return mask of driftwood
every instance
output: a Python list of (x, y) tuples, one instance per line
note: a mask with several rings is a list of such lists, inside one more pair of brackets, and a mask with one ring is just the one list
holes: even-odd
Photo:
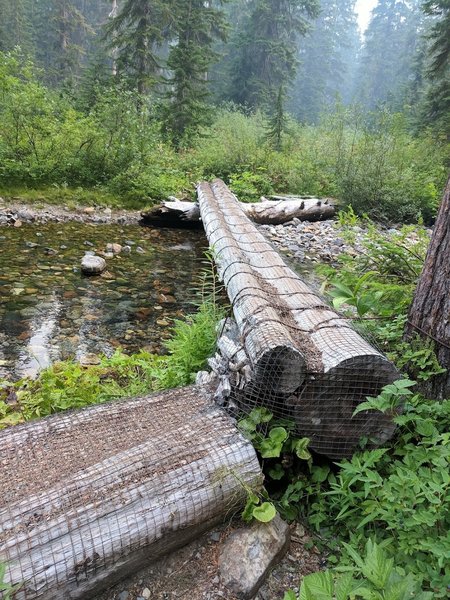
[(244, 502), (248, 488), (260, 487), (261, 479), (259, 465), (253, 448), (237, 431), (231, 419), (211, 402), (211, 396), (196, 386), (157, 394), (145, 398), (118, 402), (55, 416), (0, 432), (0, 561), (7, 563), (6, 581), (24, 585), (14, 598), (18, 600), (41, 600), (95, 598), (100, 590), (165, 553), (183, 545), (217, 522), (229, 516), (230, 511)]
[[(241, 205), (222, 181), (218, 180), (211, 184), (203, 183), (198, 186), (200, 210), (209, 242), (214, 251), (219, 273), (224, 282), (231, 301), (239, 336), (228, 335), (220, 343), (220, 348), (236, 346), (231, 353), (237, 356), (244, 351), (248, 359), (237, 390), (235, 379), (230, 374), (232, 391), (240, 402), (249, 405), (268, 402), (283, 415), (294, 419), (301, 434), (310, 437), (312, 448), (333, 458), (349, 455), (363, 436), (383, 441), (392, 434), (394, 427), (388, 418), (374, 411), (352, 416), (356, 406), (370, 395), (377, 395), (383, 386), (399, 377), (391, 363), (356, 332), (349, 321), (339, 316), (290, 269), (245, 215)], [(228, 372), (234, 372), (232, 363)]]
[[(241, 209), (253, 222), (260, 224), (282, 224), (291, 221), (295, 218), (304, 221), (315, 221), (332, 218), (336, 212), (335, 206), (327, 199), (279, 197), (278, 201), (262, 198), (261, 202), (253, 203), (241, 203)], [(181, 201), (171, 199), (141, 214), (143, 224), (156, 227), (171, 227), (194, 228), (202, 227), (200, 212), (197, 203)]]
[(143, 224), (155, 227), (166, 227), (196, 229), (202, 227), (199, 208), (197, 203), (186, 201), (180, 201), (176, 199), (165, 201), (158, 205), (141, 214)]

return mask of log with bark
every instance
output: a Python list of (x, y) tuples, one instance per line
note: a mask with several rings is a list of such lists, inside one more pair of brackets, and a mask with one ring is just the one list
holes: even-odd
[[(279, 197), (275, 201), (263, 198), (258, 203), (241, 203), (241, 209), (254, 223), (275, 225), (286, 223), (296, 219), (303, 221), (316, 221), (333, 218), (337, 209), (330, 199)], [(175, 199), (170, 199), (151, 209), (142, 213), (142, 224), (155, 227), (194, 228), (202, 227), (201, 219), (198, 204), (193, 202), (179, 201)]]
[[(218, 180), (212, 184), (202, 183), (197, 187), (200, 209), (206, 233), (217, 263), (219, 275), (227, 288), (239, 334), (220, 341), (221, 346), (238, 346), (236, 353), (244, 351), (248, 361), (247, 370), (236, 387), (235, 377), (231, 377), (231, 392), (240, 404), (247, 407), (267, 402), (283, 416), (292, 417), (296, 422), (299, 433), (310, 438), (312, 448), (333, 458), (351, 455), (363, 436), (383, 441), (393, 433), (394, 427), (388, 417), (374, 411), (360, 413), (353, 418), (354, 409), (369, 396), (377, 395), (383, 386), (399, 378), (393, 365), (354, 330), (350, 322), (337, 314), (294, 273), (259, 232), (243, 211), (242, 206), (222, 181)], [(229, 372), (236, 372), (235, 367), (230, 366)]]
[(450, 227), (450, 177), (449, 177), (426, 257), (423, 270), (410, 308), (405, 333), (408, 342), (413, 336), (419, 336), (425, 341), (434, 345), (438, 362), (445, 372), (438, 375), (421, 384), (423, 391), (431, 397), (442, 398), (450, 398)]
[(210, 393), (196, 386), (157, 394), (144, 398), (117, 402), (59, 415), (5, 430), (0, 435), (0, 561), (7, 563), (6, 582), (24, 583), (15, 600), (41, 600), (95, 598), (99, 591), (165, 553), (183, 545), (229, 515), (232, 510), (246, 501), (246, 489), (257, 489), (261, 483), (260, 469), (253, 447), (238, 432), (230, 418), (212, 403)]

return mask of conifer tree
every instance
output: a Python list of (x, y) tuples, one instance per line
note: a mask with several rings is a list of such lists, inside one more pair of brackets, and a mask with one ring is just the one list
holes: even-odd
[(237, 48), (236, 58), (232, 67), (232, 83), (230, 98), (238, 103), (252, 107), (275, 105), (280, 86), (288, 86), (295, 76), (297, 65), (297, 42), (299, 37), (305, 35), (309, 27), (309, 19), (317, 17), (319, 10), (319, 0), (249, 0), (247, 7), (247, 16), (242, 21), (242, 27), (235, 37)]
[(159, 78), (160, 72), (160, 63), (158, 55), (158, 48), (164, 40), (170, 37), (174, 20), (174, 0), (125, 0), (118, 12), (105, 27), (109, 46), (117, 54), (117, 67), (120, 74), (128, 74), (140, 94), (146, 94)]
[(422, 111), (422, 123), (426, 125), (434, 125), (435, 129), (439, 129), (450, 140), (450, 4), (449, 0), (429, 0), (424, 3), (424, 10), (427, 15), (436, 19), (429, 35), (430, 44), (429, 51), (429, 65), (425, 73), (430, 83), (426, 92), (425, 101)]
[(316, 122), (323, 111), (334, 106), (337, 96), (345, 102), (351, 101), (355, 67), (360, 44), (356, 15), (354, 8), (356, 0), (321, 0), (321, 10), (318, 19), (312, 23), (311, 29), (299, 47), (298, 53), (299, 67), (288, 105), (289, 111), (302, 121), (311, 123)]
[(34, 50), (32, 38), (32, 29), (31, 16), (32, 8), (30, 0), (0, 0), (0, 51), (8, 51), (12, 50), (16, 47), (20, 47), (25, 54), (32, 55)]
[(216, 39), (224, 39), (226, 29), (224, 14), (220, 7), (225, 0), (219, 0), (215, 3), (202, 0), (177, 0), (175, 10), (175, 41), (170, 50), (167, 64), (170, 74), (167, 80), (169, 91), (166, 96), (168, 101), (164, 111), (164, 130), (174, 145), (178, 147), (184, 143), (188, 137), (197, 133), (200, 128), (209, 122), (211, 110), (208, 100), (210, 93), (208, 87), (208, 72), (217, 55), (212, 46)]
[(268, 123), (267, 138), (274, 148), (279, 151), (282, 149), (282, 140), (283, 136), (288, 130), (288, 118), (285, 111), (286, 93), (284, 86), (280, 86), (278, 92), (276, 102), (271, 114), (269, 114)]
[(413, 74), (415, 57), (419, 46), (420, 38), (421, 23), (423, 16), (420, 10), (420, 0), (380, 0), (372, 14), (372, 18), (366, 33), (360, 68), (356, 86), (357, 90), (356, 99), (371, 110), (381, 103), (394, 110), (402, 110), (407, 93)]

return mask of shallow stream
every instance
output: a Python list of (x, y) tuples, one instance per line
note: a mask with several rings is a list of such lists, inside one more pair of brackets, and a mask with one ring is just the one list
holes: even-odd
[[(194, 310), (195, 290), (201, 268), (206, 241), (202, 232), (144, 228), (134, 225), (97, 225), (74, 223), (50, 223), (43, 225), (24, 225), (20, 228), (0, 227), (0, 377), (17, 378), (26, 375), (33, 375), (56, 360), (75, 358), (86, 364), (96, 361), (99, 354), (111, 355), (118, 346), (130, 353), (144, 348), (154, 352), (163, 352), (163, 341), (169, 336), (172, 320)], [(131, 246), (130, 254), (122, 253), (107, 259), (107, 269), (101, 276), (85, 277), (80, 273), (80, 262), (86, 251), (103, 252), (108, 242)]]

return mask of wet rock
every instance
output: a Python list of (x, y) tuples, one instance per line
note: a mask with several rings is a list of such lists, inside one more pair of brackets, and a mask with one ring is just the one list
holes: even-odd
[(105, 260), (102, 257), (96, 256), (85, 255), (81, 262), (81, 269), (84, 274), (88, 275), (92, 275), (101, 274), (105, 270), (107, 265)]
[(141, 246), (137, 246), (136, 248), (136, 252), (140, 254), (144, 254), (145, 252), (145, 251)]
[(106, 251), (107, 253), (118, 254), (122, 251), (122, 247), (120, 244), (114, 243), (108, 243), (106, 247)]
[(219, 566), (222, 582), (241, 600), (251, 599), (257, 592), (271, 568), (282, 559), (287, 550), (290, 540), (290, 533), (289, 526), (277, 515), (275, 519), (267, 524), (259, 523), (247, 528), (240, 529), (233, 533), (226, 541), (222, 549), (219, 559)]
[(124, 245), (122, 249), (122, 253), (126, 254), (130, 254), (131, 252), (131, 246), (129, 245)]

